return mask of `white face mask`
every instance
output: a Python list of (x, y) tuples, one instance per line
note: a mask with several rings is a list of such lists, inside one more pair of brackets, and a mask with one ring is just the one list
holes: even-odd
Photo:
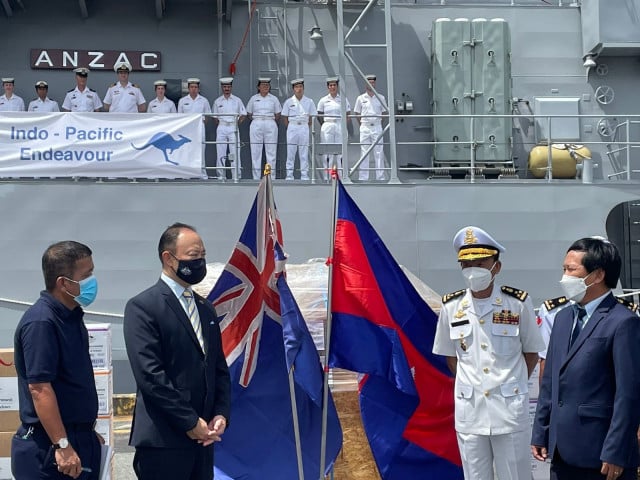
[(588, 288), (591, 285), (586, 285), (585, 280), (590, 274), (583, 278), (581, 277), (570, 276), (565, 274), (559, 282), (561, 287), (564, 292), (567, 299), (572, 300), (579, 303), (585, 296)]
[(496, 264), (496, 263), (489, 269), (478, 267), (469, 267), (462, 269), (462, 275), (468, 288), (473, 292), (477, 292), (485, 290), (490, 286), (493, 279), (492, 271)]

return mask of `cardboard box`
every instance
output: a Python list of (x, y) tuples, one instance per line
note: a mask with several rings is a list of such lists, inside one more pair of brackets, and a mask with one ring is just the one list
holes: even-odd
[(13, 348), (0, 348), (0, 377), (17, 377), (17, 373), (15, 367), (14, 356), (14, 352)]
[(15, 433), (21, 422), (19, 417), (19, 413), (16, 409), (15, 411), (11, 410), (12, 411), (0, 411), (0, 432), (8, 432)]
[(96, 324), (86, 324), (89, 336), (89, 352), (94, 370), (101, 371), (110, 371), (112, 367), (112, 355), (111, 357), (112, 348), (111, 325), (107, 323), (98, 323)]
[(106, 445), (114, 445), (113, 415), (109, 415), (107, 416), (99, 416), (96, 422), (95, 431), (101, 435), (104, 439)]
[(103, 372), (97, 370), (94, 374), (94, 378), (98, 397), (98, 405), (99, 403), (98, 415), (109, 415), (112, 413), (113, 383), (113, 376), (112, 371)]

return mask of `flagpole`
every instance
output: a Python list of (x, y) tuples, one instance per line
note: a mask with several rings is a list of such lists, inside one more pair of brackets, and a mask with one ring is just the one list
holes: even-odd
[[(288, 379), (290, 394), (290, 400), (291, 404), (295, 443), (299, 480), (304, 480), (304, 473), (302, 453), (297, 404), (295, 393), (294, 367), (292, 366), (288, 373)], [(274, 244), (276, 240), (279, 241), (277, 228), (275, 219), (272, 214), (275, 212), (275, 204), (273, 194), (273, 189), (271, 179), (271, 165), (267, 163), (264, 170), (264, 174), (266, 185), (266, 192), (267, 198), (266, 200), (268, 212), (270, 228), (270, 234), (272, 235)]]
[(330, 235), (330, 250), (328, 262), (329, 271), (327, 301), (327, 318), (324, 343), (325, 348), (324, 367), (323, 401), (322, 420), (322, 430), (320, 458), (320, 480), (325, 480), (325, 465), (327, 434), (328, 401), (329, 391), (329, 368), (328, 364), (329, 360), (332, 317), (331, 311), (332, 301), (332, 295), (333, 261), (335, 241), (335, 235), (337, 223), (337, 209), (338, 175), (337, 166), (334, 164), (331, 170), (332, 185), (333, 189), (332, 208), (332, 227)]
[(304, 472), (301, 445), (298, 414), (297, 409), (297, 403), (295, 393), (294, 372), (293, 374), (294, 367), (292, 366), (288, 374), (290, 394), (291, 403), (293, 419), (294, 433), (298, 468), (299, 480), (304, 480)]

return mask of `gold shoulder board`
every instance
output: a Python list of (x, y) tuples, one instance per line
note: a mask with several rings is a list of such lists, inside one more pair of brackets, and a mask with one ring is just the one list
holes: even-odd
[(462, 289), (464, 290), (459, 290), (455, 292), (447, 294), (442, 297), (442, 303), (444, 304), (448, 302), (465, 294), (466, 293), (466, 289)]
[(523, 301), (527, 298), (528, 294), (526, 291), (507, 286), (502, 286), (501, 291), (505, 294), (513, 297), (521, 301)]

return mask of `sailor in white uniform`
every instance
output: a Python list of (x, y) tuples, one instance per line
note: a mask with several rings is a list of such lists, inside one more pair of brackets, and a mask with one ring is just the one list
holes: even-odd
[(76, 87), (68, 91), (62, 105), (62, 110), (68, 112), (99, 112), (103, 106), (101, 99), (95, 90), (88, 88), (87, 84), (89, 69), (84, 67), (74, 69), (76, 83)]
[(0, 112), (19, 111), (25, 111), (25, 107), (23, 99), (13, 93), (14, 91), (15, 79), (13, 78), (6, 77), (1, 79), (3, 87), (5, 93), (0, 97)]
[(219, 80), (221, 89), (223, 94), (213, 102), (212, 110), (214, 114), (214, 121), (217, 125), (216, 136), (217, 167), (218, 165), (217, 175), (220, 180), (226, 179), (225, 160), (228, 159), (230, 166), (232, 179), (235, 181), (238, 175), (236, 165), (240, 165), (240, 145), (238, 131), (238, 126), (246, 119), (247, 112), (241, 99), (232, 94), (232, 89), (233, 77), (224, 77)]
[[(324, 144), (334, 144), (337, 149), (341, 148), (342, 141), (341, 118), (342, 99), (339, 93), (339, 77), (327, 77), (326, 82), (329, 93), (320, 99), (317, 106), (318, 119), (321, 124), (320, 141)], [(342, 175), (342, 154), (330, 154), (323, 156), (323, 167), (329, 170), (335, 164)], [(347, 122), (351, 111), (351, 107), (347, 98), (345, 99), (346, 106)], [(323, 177), (327, 180), (328, 176), (326, 172)]]
[(531, 466), (528, 379), (538, 360), (538, 352), (545, 348), (537, 325), (531, 301), (526, 292), (512, 287), (494, 285), (494, 280), (501, 270), (500, 253), (504, 252), (504, 247), (498, 243), (485, 231), (477, 227), (470, 226), (462, 229), (455, 235), (453, 243), (467, 288), (444, 296), (434, 341), (433, 352), (447, 357), (448, 366), (455, 375), (454, 399), (455, 405), (455, 427), (466, 480), (486, 480), (494, 478), (494, 463), (497, 480), (531, 480)]
[(56, 112), (60, 111), (58, 103), (56, 101), (49, 99), (47, 95), (48, 91), (48, 82), (41, 80), (35, 83), (35, 87), (38, 98), (30, 102), (27, 111), (32, 112), (45, 113)]
[[(382, 119), (380, 116), (388, 113), (385, 96), (374, 93), (376, 82), (376, 76), (372, 74), (366, 76), (367, 81), (366, 92), (357, 97), (354, 108), (354, 112), (357, 116), (360, 126), (360, 133), (361, 155), (362, 157), (371, 145), (375, 143), (382, 134)], [(375, 163), (376, 180), (385, 181), (385, 159), (382, 139), (372, 149), (371, 151), (359, 166), (359, 180), (366, 181), (369, 179), (369, 169), (371, 166), (371, 157), (373, 156)]]
[(146, 101), (139, 87), (129, 82), (129, 74), (132, 69), (131, 65), (127, 62), (119, 62), (113, 67), (118, 76), (118, 82), (109, 87), (103, 101), (105, 110), (111, 113), (142, 113), (146, 111)]
[(262, 152), (264, 147), (266, 158), (266, 162), (272, 166), (275, 166), (277, 152), (278, 130), (277, 123), (279, 120), (282, 109), (280, 102), (277, 97), (270, 93), (270, 85), (271, 79), (266, 77), (259, 77), (257, 87), (259, 92), (252, 96), (247, 104), (246, 110), (251, 121), (250, 130), (251, 155), (252, 159), (252, 174), (254, 180), (260, 180), (262, 172)]
[(178, 113), (174, 102), (165, 96), (167, 82), (164, 80), (158, 80), (154, 82), (154, 89), (157, 97), (150, 101), (147, 110), (148, 113)]
[(282, 116), (287, 127), (287, 143), (286, 180), (294, 180), (294, 168), (296, 153), (298, 153), (300, 161), (300, 179), (304, 181), (309, 180), (309, 164), (308, 159), (310, 138), (309, 131), (310, 125), (317, 113), (315, 103), (308, 97), (304, 96), (304, 79), (300, 78), (291, 81), (291, 85), (295, 94), (286, 100), (282, 108)]
[(187, 78), (188, 94), (180, 99), (178, 103), (178, 113), (196, 113), (207, 114), (211, 113), (210, 103), (206, 97), (200, 95), (200, 78)]

